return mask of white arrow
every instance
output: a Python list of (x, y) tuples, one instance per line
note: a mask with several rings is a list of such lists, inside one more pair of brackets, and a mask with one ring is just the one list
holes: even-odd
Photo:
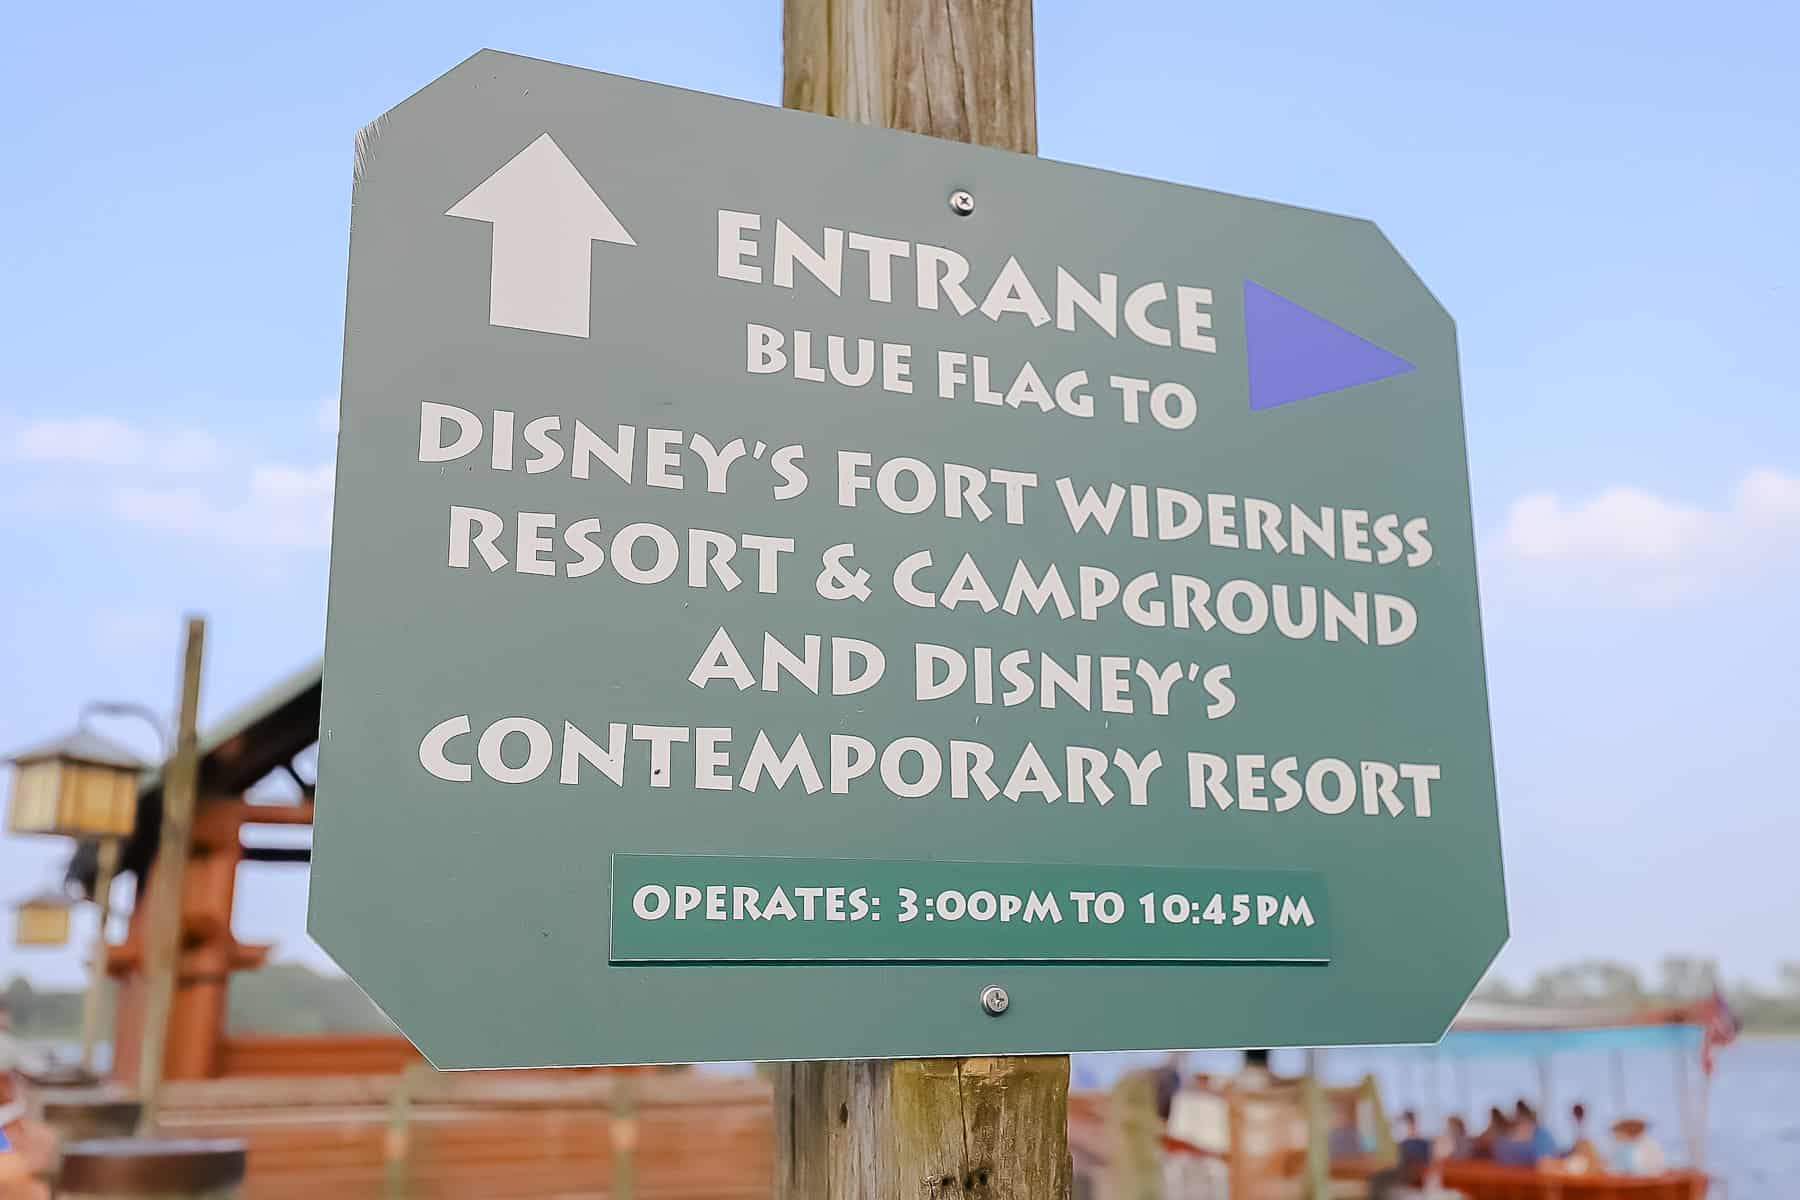
[(633, 238), (547, 133), (536, 139), (448, 210), (446, 215), (487, 222), (493, 225), (490, 276), (490, 325), (583, 337), (590, 334), (591, 241), (635, 246)]

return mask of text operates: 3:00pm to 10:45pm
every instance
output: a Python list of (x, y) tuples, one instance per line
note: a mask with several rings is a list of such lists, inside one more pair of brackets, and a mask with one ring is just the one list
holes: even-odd
[[(1080, 924), (1312, 926), (1316, 921), (1307, 897), (1266, 893), (1213, 893), (1209, 895), (1145, 892), (1131, 901), (1119, 891), (1070, 889), (1026, 892), (945, 889), (923, 896), (911, 888), (899, 887), (887, 910), (897, 921), (1060, 924), (1067, 920)], [(882, 897), (867, 887), (831, 885), (761, 888), (742, 885), (667, 885), (652, 883), (639, 886), (631, 896), (631, 912), (639, 921), (782, 922), (850, 922), (883, 920)]]

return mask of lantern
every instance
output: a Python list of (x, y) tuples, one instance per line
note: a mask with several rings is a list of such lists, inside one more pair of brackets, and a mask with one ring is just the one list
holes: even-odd
[(66, 945), (69, 940), (72, 902), (60, 893), (47, 891), (29, 898), (15, 905), (16, 919), (16, 944), (22, 947), (54, 947)]
[(145, 765), (129, 750), (83, 727), (54, 741), (11, 755), (15, 770), (7, 828), (13, 833), (58, 835), (81, 838), (129, 837), (135, 824), (139, 777)]

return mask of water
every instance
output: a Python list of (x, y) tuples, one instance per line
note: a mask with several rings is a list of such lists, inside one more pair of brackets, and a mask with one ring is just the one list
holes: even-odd
[[(1589, 1131), (1603, 1151), (1611, 1146), (1605, 1132), (1617, 1115), (1645, 1116), (1673, 1162), (1690, 1162), (1680, 1107), (1684, 1062), (1688, 1090), (1697, 1107), (1704, 1082), (1691, 1047), (1679, 1057), (1670, 1049), (1559, 1053), (1549, 1056), (1547, 1079), (1540, 1077), (1537, 1059), (1528, 1056), (1454, 1058), (1425, 1049), (1342, 1049), (1319, 1052), (1321, 1074), (1331, 1084), (1351, 1084), (1372, 1072), (1390, 1115), (1414, 1108), (1427, 1131), (1435, 1132), (1451, 1112), (1475, 1119), (1492, 1106), (1510, 1107), (1521, 1097), (1538, 1106), (1541, 1083), (1550, 1086), (1549, 1126), (1560, 1140), (1569, 1140), (1568, 1108), (1579, 1100), (1589, 1108)], [(1800, 1038), (1746, 1038), (1721, 1052), (1711, 1087), (1704, 1151), (1704, 1167), (1728, 1185), (1711, 1200), (1791, 1200), (1800, 1195)], [(1164, 1055), (1156, 1054), (1077, 1054), (1072, 1059), (1072, 1085), (1079, 1089), (1104, 1089), (1126, 1069), (1159, 1063)], [(1242, 1062), (1238, 1051), (1193, 1052), (1186, 1057), (1187, 1069), (1228, 1077)], [(1301, 1051), (1277, 1050), (1272, 1059), (1276, 1072), (1301, 1074), (1306, 1059)], [(69, 1043), (56, 1048), (72, 1061), (76, 1048)], [(106, 1062), (110, 1047), (101, 1046), (100, 1061)]]
[(1708, 1168), (1730, 1181), (1729, 1200), (1776, 1200), (1800, 1193), (1800, 1038), (1766, 1039), (1744, 1039), (1723, 1052), (1714, 1084), (1708, 1143)]
[[(1543, 1083), (1549, 1086), (1548, 1126), (1561, 1141), (1569, 1140), (1569, 1106), (1579, 1100), (1589, 1108), (1589, 1133), (1604, 1152), (1611, 1147), (1607, 1130), (1616, 1117), (1628, 1113), (1649, 1119), (1654, 1135), (1674, 1162), (1692, 1162), (1681, 1111), (1683, 1069), (1697, 1116), (1704, 1083), (1696, 1056), (1660, 1049), (1550, 1054), (1543, 1078), (1535, 1057), (1452, 1057), (1425, 1049), (1343, 1049), (1320, 1052), (1320, 1072), (1330, 1084), (1349, 1084), (1374, 1073), (1390, 1116), (1411, 1107), (1427, 1131), (1436, 1131), (1447, 1114), (1460, 1113), (1479, 1129), (1489, 1106), (1510, 1107), (1522, 1097), (1537, 1107)], [(1704, 1167), (1728, 1185), (1714, 1200), (1791, 1200), (1800, 1194), (1800, 1038), (1744, 1038), (1720, 1053), (1705, 1121)], [(1162, 1055), (1074, 1055), (1072, 1084), (1078, 1088), (1104, 1088), (1125, 1069), (1161, 1061)], [(1242, 1058), (1235, 1052), (1197, 1052), (1187, 1056), (1188, 1070), (1230, 1075)], [(1302, 1051), (1275, 1051), (1272, 1065), (1279, 1074), (1298, 1074), (1305, 1068)]]

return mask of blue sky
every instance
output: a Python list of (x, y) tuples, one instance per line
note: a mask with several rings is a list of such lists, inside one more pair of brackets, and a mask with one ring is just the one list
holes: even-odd
[[(1459, 321), (1514, 934), (1499, 970), (1516, 978), (1552, 961), (1599, 954), (1648, 965), (1669, 951), (1717, 954), (1729, 975), (1768, 979), (1776, 962), (1800, 958), (1797, 800), (1788, 750), (1799, 732), (1800, 414), (1793, 375), (1800, 310), (1800, 101), (1791, 66), (1800, 17), (1777, 3), (1436, 5), (1040, 3), (1037, 42), (1041, 152), (1050, 157), (1375, 218)], [(779, 93), (779, 2), (481, 5), (418, 4), (27, 6), (10, 15), (0, 47), (0, 221), (0, 519), (6, 542), (0, 674), (0, 748), (59, 732), (89, 697), (122, 697), (169, 707), (181, 612), (201, 609), (212, 619), (205, 710), (218, 714), (316, 654), (321, 640), (352, 145), (356, 128), (483, 45), (770, 103)], [(303, 873), (271, 866), (242, 873), (239, 937), (278, 942), (278, 956), (320, 960), (303, 935)], [(35, 890), (60, 870), (61, 845), (0, 839), (0, 900)], [(0, 973), (76, 980), (77, 956), (0, 948)]]

